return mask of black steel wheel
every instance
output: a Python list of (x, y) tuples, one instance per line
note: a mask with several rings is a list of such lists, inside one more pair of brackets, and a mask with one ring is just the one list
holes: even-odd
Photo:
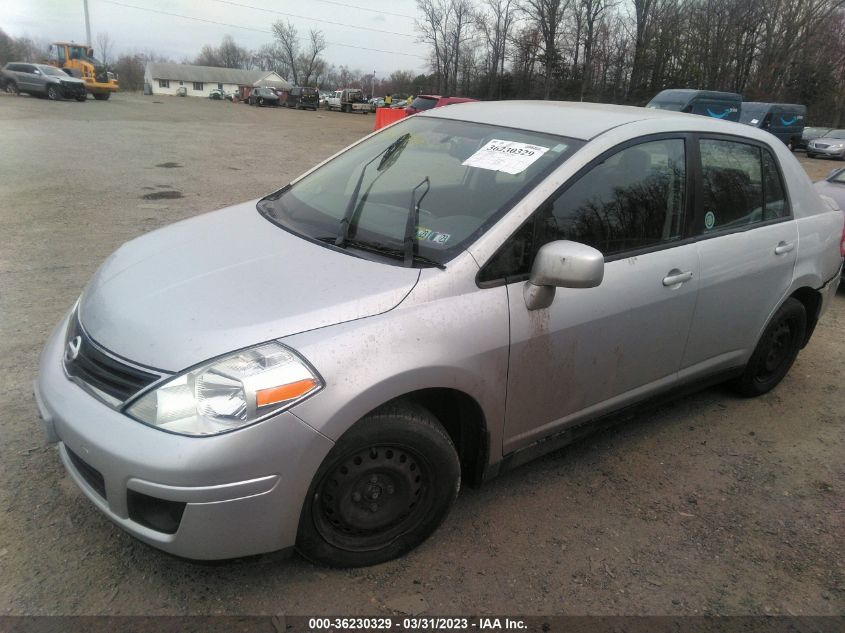
[(49, 100), (61, 100), (61, 92), (58, 86), (54, 85), (48, 85), (46, 95)]
[(803, 345), (806, 333), (806, 311), (803, 304), (795, 298), (789, 298), (779, 308), (765, 329), (742, 375), (737, 379), (735, 384), (740, 394), (750, 397), (762, 395), (774, 388), (788, 372)]
[(297, 540), (297, 549), (303, 556), (316, 563), (343, 567), (372, 565), (400, 556), (425, 540), (443, 521), (457, 495), (460, 484), (460, 464), (453, 444), (447, 433), (430, 412), (416, 405), (406, 403), (382, 407), (356, 423), (338, 442), (326, 458), (314, 478), (302, 512)]

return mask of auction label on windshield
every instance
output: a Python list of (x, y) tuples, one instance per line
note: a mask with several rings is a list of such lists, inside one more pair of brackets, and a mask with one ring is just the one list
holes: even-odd
[(513, 175), (519, 174), (546, 153), (550, 148), (519, 142), (493, 139), (463, 162), (461, 165), (503, 172)]

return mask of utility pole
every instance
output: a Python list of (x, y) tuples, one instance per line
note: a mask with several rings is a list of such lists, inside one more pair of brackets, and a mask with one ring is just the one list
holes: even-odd
[(372, 75), (371, 84), (371, 90), (370, 94), (371, 98), (375, 97), (374, 86), (376, 71), (374, 70)]
[(88, 4), (88, 0), (83, 0), (86, 32), (86, 45), (90, 47), (94, 45), (93, 44), (91, 37), (90, 21), (89, 16)]

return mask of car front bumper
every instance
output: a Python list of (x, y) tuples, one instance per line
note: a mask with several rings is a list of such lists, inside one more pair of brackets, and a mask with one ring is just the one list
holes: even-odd
[[(225, 559), (283, 549), (294, 545), (302, 505), (312, 478), (333, 443), (290, 412), (284, 412), (265, 421), (237, 431), (213, 437), (186, 437), (153, 429), (130, 418), (100, 402), (66, 377), (61, 362), (67, 321), (56, 327), (42, 354), (39, 373), (33, 388), (47, 438), (58, 443), (59, 454), (70, 476), (88, 498), (115, 523), (144, 542), (178, 556), (195, 559)], [(162, 528), (157, 516), (175, 510), (175, 528)]]
[(810, 146), (808, 146), (806, 150), (808, 154), (814, 154), (819, 156), (823, 156), (831, 158), (841, 158), (845, 157), (845, 148), (834, 148), (830, 147), (826, 148), (821, 148)]

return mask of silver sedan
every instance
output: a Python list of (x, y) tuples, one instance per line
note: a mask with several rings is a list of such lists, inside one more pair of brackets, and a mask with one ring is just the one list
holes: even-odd
[(311, 561), (340, 566), (370, 565), (400, 556), (428, 538), (444, 520), (463, 483), (474, 485), (567, 443), (600, 420), (676, 391), (727, 380), (745, 397), (766, 394), (784, 378), (838, 288), (844, 215), (822, 200), (785, 144), (763, 130), (698, 116), (608, 105), (512, 101), (458, 104), (408, 117), (356, 143), (299, 178), (262, 198), (181, 222), (126, 243), (106, 260), (45, 344), (34, 392), (46, 431), (74, 482), (107, 517), (139, 539), (176, 555), (205, 559), (234, 557), (294, 547)]
[(823, 136), (812, 140), (808, 143), (806, 152), (809, 158), (820, 156), (828, 158), (836, 158), (841, 160), (845, 160), (845, 129), (833, 129)]

